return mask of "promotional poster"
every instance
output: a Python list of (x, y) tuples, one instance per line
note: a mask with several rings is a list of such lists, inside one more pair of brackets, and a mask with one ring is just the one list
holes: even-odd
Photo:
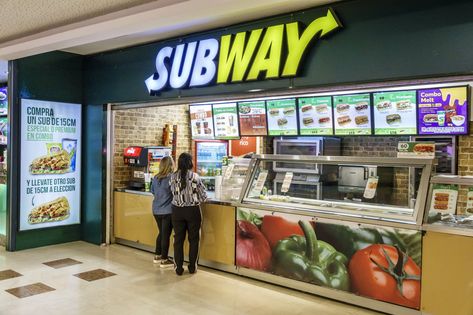
[(447, 134), (453, 135), (458, 134), (468, 134), (468, 88), (464, 86), (462, 87), (455, 87), (419, 90), (418, 91), (418, 118), (419, 134), (424, 135)]
[(22, 99), (21, 104), (21, 158), (20, 181), (20, 230), (27, 230), (80, 223), (80, 216), (81, 204), (80, 200), (81, 176), (81, 104), (74, 104)]

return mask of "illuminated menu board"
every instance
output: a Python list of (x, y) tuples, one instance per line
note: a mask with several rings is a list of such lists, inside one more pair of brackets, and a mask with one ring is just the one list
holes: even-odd
[(340, 95), (333, 97), (334, 105), (334, 117), (335, 135), (372, 135), (371, 124), (371, 109), (370, 94), (365, 94)]
[(212, 113), (212, 105), (191, 105), (189, 109), (190, 112), (191, 128), (192, 139), (213, 139), (214, 135)]
[(213, 115), (215, 135), (216, 139), (239, 139), (239, 127), (238, 122), (237, 103), (229, 103), (227, 104), (214, 104), (212, 108), (213, 108)]
[(460, 87), (451, 87), (430, 89), (418, 90), (417, 98), (418, 104), (418, 133), (421, 135), (447, 134), (451, 135), (468, 133), (468, 86), (462, 86)]
[(297, 122), (296, 103), (296, 99), (293, 98), (291, 99), (267, 100), (267, 105), (268, 135), (273, 136), (280, 136), (297, 135)]
[(416, 93), (415, 89), (410, 91), (397, 91), (373, 93), (374, 113), (373, 117), (374, 121), (374, 135), (413, 135), (417, 132), (416, 109)]
[(306, 97), (298, 99), (298, 104), (300, 135), (333, 135), (332, 98), (331, 96), (323, 96), (319, 97)]
[(243, 136), (267, 136), (266, 110), (265, 101), (254, 101), (252, 102), (244, 102), (238, 103), (238, 107), (240, 127), (240, 134)]

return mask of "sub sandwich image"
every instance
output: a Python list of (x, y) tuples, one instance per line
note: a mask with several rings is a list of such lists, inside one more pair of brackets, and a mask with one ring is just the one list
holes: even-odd
[(33, 224), (48, 222), (53, 222), (60, 221), (64, 220), (68, 218), (70, 214), (70, 206), (67, 198), (63, 196), (49, 202), (44, 203), (33, 208), (28, 216), (28, 223)]
[(59, 152), (52, 154), (39, 157), (33, 160), (30, 166), (30, 173), (34, 175), (41, 174), (63, 174), (69, 172), (71, 162), (69, 154), (64, 150), (59, 151)]
[(448, 208), (449, 194), (447, 193), (443, 193), (437, 192), (439, 193), (435, 193), (434, 198), (434, 209), (441, 210), (447, 210)]
[(437, 122), (438, 120), (438, 115), (436, 114), (428, 114), (424, 116), (423, 119), (424, 122)]
[(355, 109), (356, 111), (360, 111), (368, 109), (368, 103), (366, 102), (360, 102), (355, 105)]
[(283, 126), (287, 124), (288, 122), (289, 121), (285, 118), (281, 118), (277, 120), (278, 127), (279, 126)]
[(367, 115), (363, 115), (361, 116), (357, 116), (355, 117), (355, 121), (356, 125), (361, 125), (366, 124), (370, 121), (369, 120)]
[(293, 108), (287, 108), (283, 110), (283, 114), (289, 116), (295, 114), (295, 109)]
[(433, 153), (435, 151), (434, 146), (430, 145), (422, 144), (416, 144), (413, 149), (414, 152), (421, 153)]
[(396, 102), (396, 106), (397, 110), (408, 110), (412, 108), (411, 103), (409, 100), (404, 100)]
[(391, 114), (386, 116), (386, 121), (389, 125), (401, 123), (401, 116), (398, 114)]
[(272, 116), (278, 116), (279, 114), (279, 109), (274, 108), (269, 110), (269, 114)]
[(336, 107), (336, 109), (338, 113), (342, 113), (348, 111), (350, 107), (350, 105), (348, 104), (338, 104)]
[(318, 119), (319, 124), (326, 124), (330, 122), (330, 117), (322, 117)]
[(376, 108), (380, 111), (384, 111), (389, 109), (393, 106), (392, 105), (390, 101), (382, 101), (384, 102), (380, 102), (376, 104)]
[(316, 106), (316, 109), (317, 113), (321, 114), (323, 113), (327, 113), (328, 111), (328, 106), (325, 104), (320, 105)]
[(313, 109), (313, 106), (311, 105), (306, 105), (301, 107), (301, 112), (305, 112), (309, 111)]
[(308, 125), (310, 125), (314, 123), (314, 119), (311, 117), (306, 117), (304, 118), (303, 119), (303, 124), (307, 126)]
[(346, 115), (345, 116), (341, 116), (337, 118), (337, 122), (340, 126), (344, 126), (349, 124), (352, 120), (351, 120), (350, 116)]

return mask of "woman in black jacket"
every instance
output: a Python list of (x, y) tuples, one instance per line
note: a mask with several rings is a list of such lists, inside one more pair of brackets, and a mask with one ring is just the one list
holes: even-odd
[(192, 172), (193, 164), (191, 155), (187, 153), (182, 153), (178, 159), (178, 170), (172, 174), (170, 181), (171, 189), (173, 197), (172, 204), (172, 222), (175, 234), (174, 239), (174, 256), (175, 270), (177, 275), (183, 275), (183, 246), (186, 235), (188, 232), (189, 248), (189, 262), (188, 269), (191, 274), (196, 272), (199, 247), (200, 231), (202, 221), (200, 207), (200, 203), (207, 199), (205, 188), (200, 178), (196, 173)]

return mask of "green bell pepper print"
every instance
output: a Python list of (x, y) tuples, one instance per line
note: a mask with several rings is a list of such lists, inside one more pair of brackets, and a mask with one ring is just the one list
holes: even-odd
[(327, 243), (322, 241), (318, 241), (314, 230), (309, 221), (298, 221), (304, 233), (304, 236), (294, 235), (279, 241), (273, 251), (273, 270), (276, 274), (297, 280), (312, 283), (331, 288), (348, 291), (350, 287), (350, 280), (347, 268), (348, 261), (345, 255), (336, 251), (334, 247)]
[(358, 227), (354, 228), (344, 225), (317, 222), (316, 227), (317, 235), (319, 239), (329, 243), (335, 247), (337, 251), (341, 252), (350, 259), (356, 251), (363, 249), (374, 244), (382, 244), (391, 245), (400, 248), (401, 251), (406, 252), (406, 248), (405, 244), (397, 234), (387, 229), (365, 228)]

